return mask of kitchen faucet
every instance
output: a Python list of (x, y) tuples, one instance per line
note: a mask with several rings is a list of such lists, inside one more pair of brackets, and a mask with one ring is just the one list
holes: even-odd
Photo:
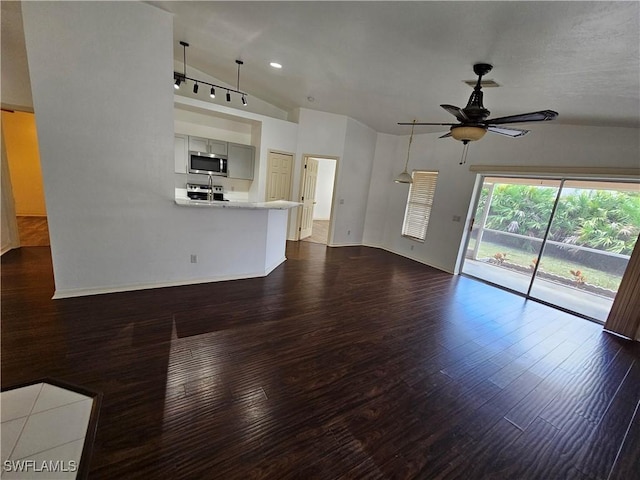
[(212, 201), (213, 199), (213, 179), (212, 175), (209, 175), (208, 178), (208, 193), (207, 195), (208, 201)]

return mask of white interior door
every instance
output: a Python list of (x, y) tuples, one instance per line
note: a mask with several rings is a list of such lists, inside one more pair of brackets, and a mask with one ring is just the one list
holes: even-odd
[(315, 194), (317, 181), (318, 167), (318, 160), (311, 158), (307, 158), (304, 168), (304, 176), (301, 200), (302, 204), (302, 214), (300, 230), (300, 239), (308, 237), (312, 234), (313, 222), (313, 212), (315, 201)]
[(269, 152), (269, 167), (267, 175), (267, 190), (266, 197), (267, 201), (286, 200), (290, 200), (290, 194), (293, 160), (293, 155), (273, 152)]

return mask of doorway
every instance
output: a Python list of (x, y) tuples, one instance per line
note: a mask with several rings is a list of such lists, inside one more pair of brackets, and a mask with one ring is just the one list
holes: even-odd
[(466, 274), (601, 323), (606, 320), (640, 232), (640, 185), (635, 181), (613, 181), (603, 180), (491, 177), (482, 177), (482, 185), (476, 205), (473, 226), (469, 235), (462, 273)]
[(303, 175), (300, 201), (303, 205), (300, 212), (299, 240), (327, 245), (330, 244), (335, 180), (337, 165), (337, 157), (303, 156)]
[(8, 110), (2, 110), (2, 131), (6, 152), (9, 175), (14, 202), (17, 226), (20, 246), (49, 246), (50, 244), (43, 184), (34, 113)]

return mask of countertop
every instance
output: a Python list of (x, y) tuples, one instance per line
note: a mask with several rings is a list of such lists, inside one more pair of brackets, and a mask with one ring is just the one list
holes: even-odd
[(282, 200), (267, 202), (254, 202), (232, 201), (218, 201), (196, 200), (180, 197), (175, 197), (175, 203), (180, 206), (189, 207), (222, 208), (243, 209), (269, 209), (284, 210), (293, 208), (301, 205), (301, 203)]

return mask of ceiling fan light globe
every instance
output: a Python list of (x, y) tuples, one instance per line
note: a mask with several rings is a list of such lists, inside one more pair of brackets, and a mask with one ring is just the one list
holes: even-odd
[(451, 136), (456, 140), (465, 142), (474, 141), (480, 140), (486, 133), (486, 128), (474, 126), (461, 126), (457, 127), (451, 127)]

